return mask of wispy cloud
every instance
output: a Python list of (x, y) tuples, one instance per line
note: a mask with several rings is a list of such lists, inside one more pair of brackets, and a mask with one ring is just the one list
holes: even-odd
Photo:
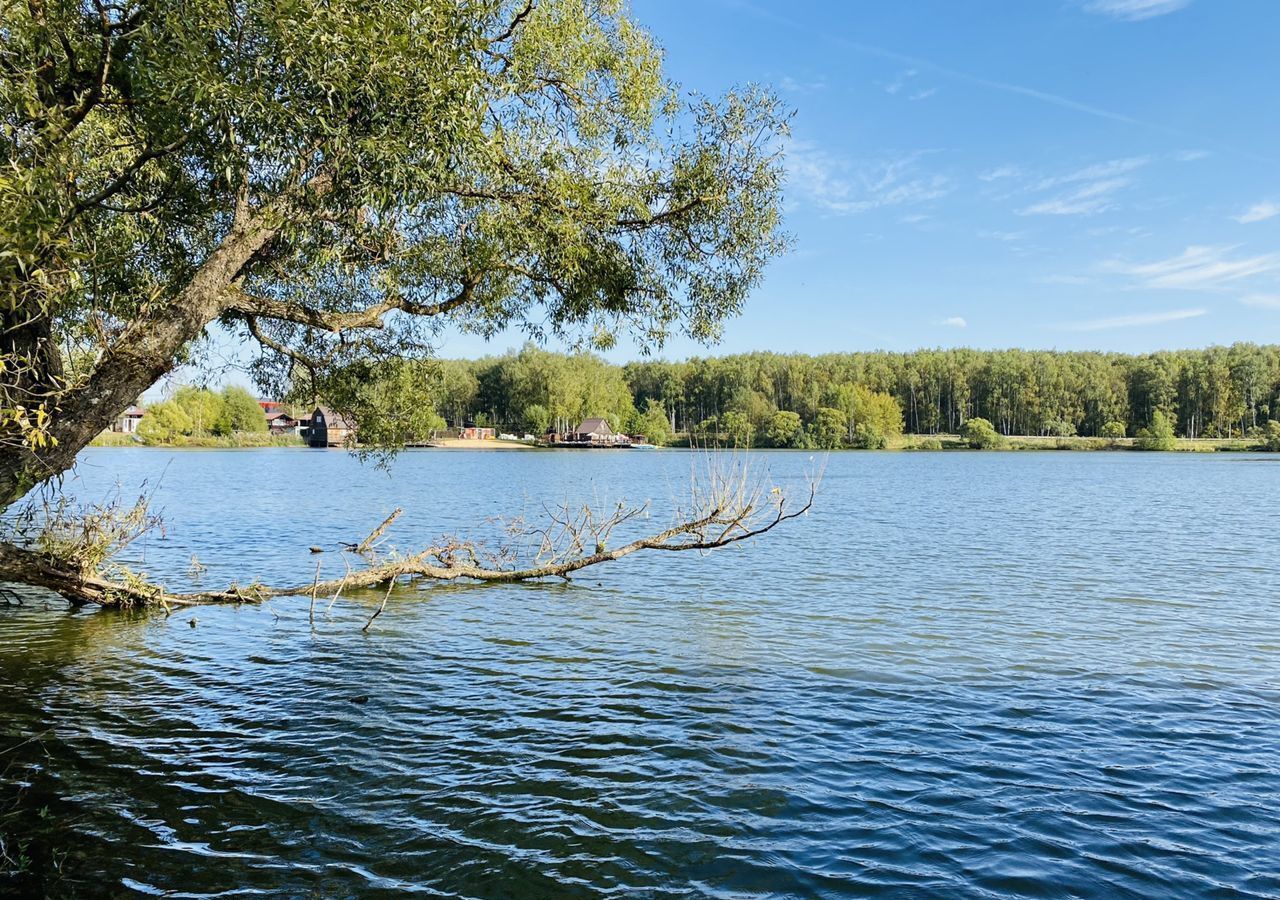
[(1190, 5), (1191, 0), (1088, 0), (1083, 7), (1085, 11), (1127, 21), (1140, 21), (1175, 12)]
[(979, 238), (995, 240), (1005, 242), (1012, 242), (1022, 240), (1027, 237), (1027, 233), (1023, 231), (1014, 231), (988, 230), (984, 229), (977, 232)]
[(1280, 204), (1270, 201), (1263, 201), (1254, 204), (1241, 214), (1233, 217), (1238, 223), (1247, 224), (1266, 220), (1280, 214)]
[(1129, 174), (1149, 164), (1151, 158), (1143, 156), (1113, 159), (1092, 164), (1061, 175), (1043, 177), (1030, 187), (1031, 192), (1043, 192), (1057, 189), (1059, 194), (1036, 202), (1016, 211), (1021, 215), (1091, 215), (1116, 208), (1115, 194), (1132, 183)]
[[(887, 83), (878, 82), (886, 93), (893, 95), (901, 94), (913, 85), (915, 78), (920, 74), (917, 68), (909, 68), (895, 75), (893, 80)], [(937, 92), (937, 87), (929, 87), (925, 88), (916, 88), (905, 95), (910, 101), (919, 101), (934, 96)]]
[(1061, 324), (1057, 326), (1060, 330), (1085, 332), (1157, 325), (1199, 317), (1207, 314), (1207, 309), (1197, 308), (1151, 313), (1135, 314)]
[(1177, 256), (1153, 262), (1137, 264), (1116, 260), (1103, 264), (1103, 270), (1133, 277), (1142, 287), (1155, 289), (1204, 290), (1220, 290), (1239, 280), (1280, 270), (1280, 252), (1230, 259), (1229, 254), (1236, 248), (1229, 246), (1191, 246)]
[(943, 197), (951, 191), (951, 182), (945, 175), (922, 172), (919, 163), (928, 151), (916, 151), (892, 158), (877, 160), (853, 160), (834, 156), (808, 143), (797, 141), (788, 149), (787, 164), (790, 181), (803, 196), (818, 207), (837, 214), (857, 214), (880, 208), (921, 203)]
[(1070, 274), (1053, 274), (1033, 279), (1034, 283), (1050, 285), (1081, 286), (1093, 284), (1093, 279), (1086, 276)]
[(825, 90), (827, 86), (826, 80), (822, 78), (807, 81), (784, 75), (778, 81), (778, 86), (781, 90), (798, 94), (813, 94)]
[(1017, 178), (1023, 176), (1023, 171), (1020, 167), (1013, 165), (1003, 165), (982, 173), (978, 177), (982, 180), (988, 182), (1012, 178)]
[(893, 81), (883, 85), (885, 92), (895, 96), (906, 87), (909, 81), (918, 74), (918, 70), (914, 69), (907, 69), (896, 76)]
[(1035, 203), (1017, 211), (1021, 215), (1090, 215), (1116, 208), (1113, 196), (1117, 191), (1129, 185), (1131, 180), (1123, 178), (1114, 178), (1095, 182), (1077, 187), (1058, 196)]
[(1095, 163), (1062, 175), (1043, 178), (1034, 185), (1033, 190), (1045, 190), (1066, 185), (1112, 178), (1130, 173), (1147, 165), (1151, 161), (1148, 156), (1119, 158)]
[(961, 329), (966, 328), (968, 323), (965, 318), (958, 316), (953, 316), (941, 320), (938, 324), (947, 327), (959, 328)]
[(1181, 162), (1193, 162), (1202, 160), (1208, 158), (1212, 155), (1209, 151), (1197, 149), (1176, 151), (1172, 156), (1174, 160)]
[(1244, 296), (1240, 298), (1240, 302), (1246, 305), (1259, 308), (1280, 310), (1280, 294), (1264, 294), (1257, 293)]
[[(951, 79), (998, 91), (1023, 97), (1087, 115), (1182, 137), (1194, 137), (1179, 129), (1082, 102), (1060, 95), (1026, 86), (984, 77), (945, 66), (930, 60), (849, 39), (824, 30), (816, 29), (751, 0), (723, 0), (734, 9), (810, 36), (814, 39), (867, 55), (889, 60)], [(1232, 150), (1236, 155), (1269, 164), (1274, 161), (1240, 150)], [(1156, 0), (1163, 5), (1176, 2), (1185, 7), (1191, 0)], [(1153, 0), (1126, 0), (1134, 3), (1151, 3)], [(1121, 3), (1125, 0), (1109, 0), (1113, 3)]]

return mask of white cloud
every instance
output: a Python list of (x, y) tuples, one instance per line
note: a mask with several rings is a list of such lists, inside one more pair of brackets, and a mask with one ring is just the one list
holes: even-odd
[(1090, 215), (1117, 208), (1112, 195), (1117, 191), (1129, 185), (1132, 181), (1122, 178), (1113, 178), (1082, 185), (1056, 197), (1035, 203), (1017, 211), (1021, 215)]
[(1065, 185), (1102, 180), (1124, 175), (1146, 166), (1150, 161), (1150, 157), (1143, 156), (1112, 159), (1087, 166), (1062, 175), (1043, 178), (1034, 186), (1032, 190), (1044, 190)]
[(1197, 149), (1186, 150), (1178, 151), (1173, 154), (1173, 158), (1177, 161), (1182, 162), (1192, 162), (1202, 160), (1208, 158), (1212, 155), (1209, 151)]
[(963, 317), (953, 316), (942, 320), (938, 324), (948, 327), (960, 328), (962, 329), (967, 327), (967, 321)]
[(812, 94), (826, 89), (827, 83), (822, 77), (811, 81), (805, 81), (788, 76), (782, 76), (777, 83), (780, 89), (788, 92), (802, 94)]
[(1155, 325), (1199, 317), (1207, 314), (1207, 309), (1193, 309), (1175, 310), (1163, 312), (1127, 315), (1079, 322), (1060, 324), (1058, 329), (1070, 331), (1095, 331)]
[(977, 231), (977, 236), (981, 238), (1007, 242), (1011, 242), (1023, 240), (1027, 237), (1027, 233), (1023, 231), (984, 230)]
[(934, 96), (937, 92), (937, 88), (928, 88), (914, 93), (908, 98), (912, 101), (920, 101)]
[(1235, 247), (1190, 246), (1180, 255), (1151, 263), (1137, 264), (1114, 260), (1104, 264), (1104, 270), (1133, 277), (1139, 281), (1143, 287), (1155, 289), (1215, 290), (1225, 288), (1230, 282), (1280, 270), (1280, 252), (1233, 259), (1227, 256)]
[(1003, 179), (1020, 177), (1023, 173), (1021, 168), (1013, 165), (1003, 165), (984, 173), (982, 173), (978, 176), (981, 180), (989, 182)]
[(1280, 294), (1250, 294), (1240, 298), (1240, 302), (1246, 305), (1259, 308), (1280, 310)]
[(1093, 283), (1093, 279), (1086, 276), (1067, 274), (1054, 274), (1033, 279), (1034, 283), (1050, 285), (1056, 285), (1079, 286), (1089, 285)]
[(1127, 21), (1139, 21), (1175, 12), (1190, 5), (1191, 0), (1088, 0), (1083, 7), (1085, 11)]
[(887, 159), (875, 160), (853, 160), (834, 156), (808, 143), (797, 141), (792, 144), (787, 155), (787, 167), (791, 183), (807, 199), (822, 209), (839, 214), (855, 214), (885, 207), (919, 204), (945, 196), (952, 188), (950, 180), (945, 175), (922, 172), (918, 164), (927, 151), (918, 151)]
[(1280, 214), (1280, 204), (1270, 201), (1262, 201), (1253, 205), (1240, 215), (1233, 217), (1238, 223), (1247, 224), (1266, 220)]
[(884, 90), (891, 95), (896, 95), (906, 86), (908, 82), (919, 73), (915, 68), (906, 70), (895, 77), (894, 81), (884, 85)]
[(1097, 163), (1060, 175), (1041, 178), (1030, 188), (1030, 192), (1044, 192), (1059, 188), (1060, 192), (1055, 196), (1035, 202), (1017, 211), (1021, 215), (1091, 215), (1117, 208), (1113, 195), (1133, 182), (1126, 176), (1150, 163), (1150, 157), (1143, 156), (1113, 159)]

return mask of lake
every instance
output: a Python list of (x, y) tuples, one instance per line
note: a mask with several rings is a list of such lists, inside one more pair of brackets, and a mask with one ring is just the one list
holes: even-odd
[[(402, 588), (366, 634), (361, 632), (382, 592), (345, 597), (309, 625), (306, 598), (151, 615), (69, 611), (57, 601), (0, 609), (0, 738), (1, 758), (6, 809), (21, 786), (17, 817), (43, 863), (21, 885), (56, 895), (582, 897), (1271, 897), (1280, 896), (1280, 568), (1275, 521), (1280, 463), (1247, 454), (1035, 453), (843, 453), (830, 456), (815, 511), (755, 542), (717, 553), (638, 556), (583, 572), (572, 583)], [(460, 528), (492, 533), (491, 516), (537, 512), (562, 498), (652, 501), (651, 528), (663, 524), (699, 457), (685, 452), (407, 452), (382, 471), (334, 450), (192, 451), (88, 450), (68, 490), (84, 498), (151, 489), (167, 528), (130, 551), (173, 590), (192, 586), (191, 555), (208, 567), (199, 583), (311, 582), (318, 544), (325, 576), (342, 573), (338, 541), (357, 541), (395, 507), (406, 509), (390, 540), (406, 550)], [(809, 453), (758, 453), (758, 462), (793, 491), (812, 462)]]

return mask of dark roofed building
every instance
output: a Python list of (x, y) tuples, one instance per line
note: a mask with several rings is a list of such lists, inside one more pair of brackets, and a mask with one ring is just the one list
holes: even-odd
[(577, 446), (602, 447), (625, 447), (630, 445), (630, 439), (624, 434), (615, 433), (607, 420), (601, 417), (592, 417), (583, 420), (579, 425), (576, 430), (565, 435), (563, 441), (556, 442)]
[(342, 414), (324, 406), (320, 406), (314, 410), (305, 430), (304, 437), (308, 446), (319, 448), (337, 446), (343, 446), (355, 433), (355, 423)]
[(274, 434), (284, 434), (296, 432), (300, 424), (299, 420), (293, 418), (283, 409), (274, 411), (268, 410), (265, 415), (269, 431)]
[(609, 439), (617, 436), (605, 418), (585, 418), (578, 427), (575, 433), (580, 441)]

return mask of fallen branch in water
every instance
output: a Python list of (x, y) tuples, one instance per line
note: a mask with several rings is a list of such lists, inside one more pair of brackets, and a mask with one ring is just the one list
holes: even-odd
[(354, 553), (365, 555), (376, 548), (377, 543), (387, 530), (403, 513), (403, 508), (397, 508), (362, 541), (352, 549)]
[[(317, 597), (336, 597), (344, 590), (388, 585), (388, 593), (400, 579), (513, 583), (558, 578), (569, 580), (575, 572), (645, 551), (708, 552), (765, 534), (785, 522), (803, 516), (812, 508), (821, 476), (819, 471), (808, 476), (805, 496), (793, 504), (783, 490), (755, 475), (744, 458), (709, 454), (706, 474), (692, 478), (689, 498), (668, 528), (609, 548), (609, 542), (619, 527), (648, 514), (648, 505), (630, 506), (621, 502), (605, 513), (589, 505), (546, 508), (546, 521), (532, 527), (519, 520), (506, 525), (509, 542), (495, 549), (451, 535), (424, 549), (408, 555), (390, 552), (380, 562), (372, 559), (373, 549), (402, 512), (398, 508), (359, 544), (347, 546), (371, 561), (364, 569), (348, 568), (340, 580), (319, 581), (319, 565), (312, 582), (293, 586), (236, 585), (220, 590), (174, 594), (117, 564), (98, 545), (87, 550), (71, 542), (68, 552), (54, 552), (64, 544), (44, 538), (47, 533), (76, 533), (64, 504), (57, 507), (42, 529), (26, 533), (25, 544), (0, 540), (0, 579), (54, 590), (73, 604), (112, 607), (230, 603), (258, 603), (273, 597), (309, 595), (312, 621)], [(130, 527), (141, 532), (158, 526), (157, 521), (135, 505), (124, 512), (129, 524), (118, 531), (100, 524), (112, 519), (100, 506), (87, 514), (99, 523), (99, 541), (126, 547), (138, 536), (127, 534)]]

